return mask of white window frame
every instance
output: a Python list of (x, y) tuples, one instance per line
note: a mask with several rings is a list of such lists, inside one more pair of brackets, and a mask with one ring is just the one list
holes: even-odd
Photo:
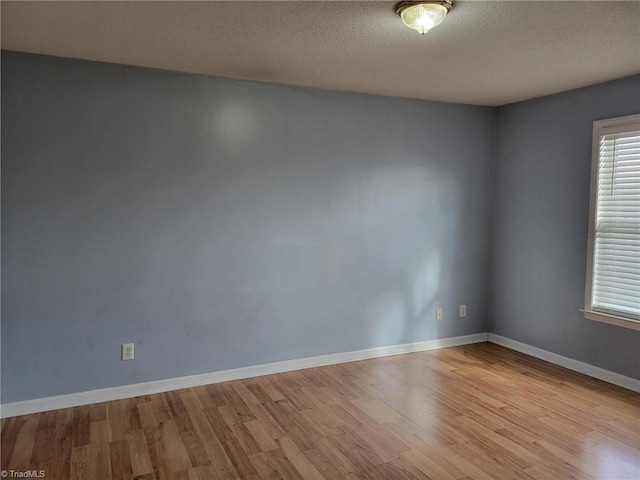
[(603, 131), (628, 126), (630, 131), (638, 129), (640, 122), (640, 114), (595, 121), (593, 125), (591, 180), (589, 215), (589, 225), (585, 290), (585, 307), (581, 310), (587, 319), (615, 325), (640, 331), (640, 320), (624, 316), (623, 314), (595, 311), (592, 302), (593, 272), (596, 218), (596, 213), (598, 197), (598, 182), (600, 139)]

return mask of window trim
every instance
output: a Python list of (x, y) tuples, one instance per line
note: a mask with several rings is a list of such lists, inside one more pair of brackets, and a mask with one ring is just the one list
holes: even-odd
[(640, 122), (640, 113), (626, 116), (594, 121), (593, 124), (592, 147), (591, 177), (589, 211), (589, 223), (587, 253), (587, 260), (585, 284), (585, 307), (579, 311), (588, 319), (640, 331), (640, 321), (632, 318), (626, 317), (616, 312), (607, 313), (594, 310), (592, 305), (593, 271), (595, 237), (596, 211), (598, 197), (597, 193), (600, 140), (602, 130), (622, 127), (627, 125), (636, 127)]

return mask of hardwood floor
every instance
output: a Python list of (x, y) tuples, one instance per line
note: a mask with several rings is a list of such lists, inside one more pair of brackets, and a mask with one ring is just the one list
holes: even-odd
[(489, 343), (484, 343), (311, 369), (6, 419), (2, 423), (2, 470), (43, 470), (47, 479), (137, 479), (142, 480), (253, 479), (368, 480), (449, 479), (640, 479), (640, 395)]

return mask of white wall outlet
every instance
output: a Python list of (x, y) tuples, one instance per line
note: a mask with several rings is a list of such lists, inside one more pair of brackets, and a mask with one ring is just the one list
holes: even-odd
[(443, 309), (441, 308), (437, 308), (436, 313), (436, 320), (443, 320)]
[(121, 357), (122, 360), (133, 360), (134, 358), (134, 344), (132, 343), (125, 343), (127, 344), (122, 344), (122, 348)]
[(466, 317), (467, 313), (467, 306), (465, 305), (460, 305), (459, 308), (459, 316), (462, 317)]

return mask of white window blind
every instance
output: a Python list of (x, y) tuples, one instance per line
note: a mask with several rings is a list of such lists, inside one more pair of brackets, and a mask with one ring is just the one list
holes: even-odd
[(590, 310), (607, 314), (616, 315), (636, 320), (640, 318), (640, 124), (632, 122), (625, 125), (599, 128), (599, 142), (595, 218), (591, 221), (596, 224), (593, 236), (593, 245), (591, 303)]

